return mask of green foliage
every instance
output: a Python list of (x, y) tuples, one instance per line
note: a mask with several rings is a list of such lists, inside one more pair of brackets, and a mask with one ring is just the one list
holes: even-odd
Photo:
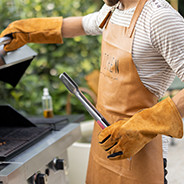
[(178, 9), (181, 15), (184, 17), (184, 5), (183, 0), (178, 0), (179, 4)]
[[(34, 59), (19, 83), (14, 89), (8, 84), (0, 82), (0, 104), (10, 104), (18, 110), (30, 115), (42, 115), (42, 108), (41, 101), (42, 91), (44, 87), (48, 87), (51, 95), (53, 98), (54, 110), (54, 114), (65, 114), (66, 99), (68, 92), (64, 86), (60, 81), (58, 77), (62, 72), (67, 72), (77, 82), (79, 86), (87, 86), (84, 76), (94, 70), (99, 68), (100, 48), (101, 37), (93, 37), (85, 36), (68, 39), (64, 39), (64, 45), (50, 44), (51, 45), (43, 44), (29, 44), (29, 46), (35, 50), (39, 55)], [(36, 17), (46, 17), (61, 16), (65, 17), (72, 16), (82, 16), (95, 11), (99, 9), (103, 3), (102, 1), (82, 0), (69, 0), (65, 1), (59, 0), (49, 0), (45, 1), (41, 0), (0, 0), (0, 10), (1, 14), (0, 19), (1, 24), (0, 27), (0, 32), (11, 22), (15, 20)], [(72, 97), (71, 101), (72, 107), (72, 113), (84, 113), (88, 114), (80, 104), (76, 98)]]

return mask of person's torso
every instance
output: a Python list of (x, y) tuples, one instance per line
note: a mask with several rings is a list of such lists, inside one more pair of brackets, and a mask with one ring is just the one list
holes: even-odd
[[(172, 24), (171, 29), (180, 30), (181, 33), (184, 32), (183, 23), (181, 23), (183, 19), (165, 0), (148, 0), (136, 24), (135, 31), (135, 35), (132, 47), (132, 54), (133, 60), (135, 64), (140, 78), (144, 85), (159, 98), (163, 96), (165, 92), (172, 82), (175, 76), (174, 72), (183, 80), (182, 72), (184, 72), (184, 68), (182, 66), (182, 56), (174, 58), (177, 54), (178, 50), (170, 52), (168, 51), (162, 51), (169, 53), (168, 58), (164, 58), (160, 52), (154, 45), (155, 40), (152, 40), (151, 35), (157, 38), (157, 42), (159, 42), (159, 46), (166, 50), (168, 45), (166, 45), (162, 42), (162, 27), (164, 26), (168, 27), (167, 24)], [(96, 35), (102, 33), (98, 26), (104, 18), (111, 7), (104, 5), (98, 13), (94, 13), (85, 17), (84, 24), (86, 33), (90, 35)], [(128, 27), (131, 19), (134, 12), (135, 8), (123, 11), (116, 8), (110, 20), (113, 23), (122, 26)], [(152, 26), (157, 26), (155, 36), (153, 33)], [(156, 21), (157, 15), (159, 19), (165, 19), (162, 21)], [(181, 40), (177, 46), (179, 47), (183, 45)], [(176, 19), (173, 24), (173, 19), (172, 19), (174, 15)], [(170, 63), (173, 58), (176, 59)], [(175, 21), (179, 22), (175, 25)], [(168, 39), (172, 39), (171, 35)], [(181, 38), (176, 37), (176, 40)], [(171, 68), (169, 65), (172, 65), (172, 70)], [(167, 16), (169, 13), (170, 17)]]
[[(132, 44), (134, 37), (134, 27), (137, 19), (140, 14), (146, 0), (140, 0), (136, 9), (129, 28), (117, 25), (104, 20), (103, 22), (106, 22), (105, 29), (103, 33), (102, 45), (101, 64), (98, 88), (98, 93), (97, 108), (101, 114), (105, 117), (107, 121), (111, 124), (121, 119), (129, 118), (139, 110), (150, 107), (157, 103), (158, 98), (144, 86), (140, 79), (133, 61), (131, 52), (132, 48)], [(161, 140), (161, 136), (158, 136), (154, 139), (130, 159), (118, 160), (110, 161), (107, 157), (107, 153), (102, 150), (98, 143), (98, 135), (101, 130), (99, 126), (95, 123), (93, 132), (87, 178), (87, 183), (92, 184), (113, 182), (118, 184), (123, 183), (129, 184), (127, 183), (145, 184), (152, 180), (152, 183), (163, 183), (163, 168), (162, 159)], [(150, 155), (154, 150), (154, 155), (150, 156)], [(96, 168), (99, 172), (94, 172)], [(101, 177), (103, 172), (103, 178)]]
[[(157, 50), (153, 47), (151, 38), (150, 37), (150, 23), (152, 14), (154, 10), (153, 9), (161, 8), (164, 6), (170, 6), (166, 3), (160, 5), (160, 0), (156, 2), (149, 0), (146, 4), (136, 24), (135, 29), (135, 34), (133, 43), (132, 48), (132, 57), (138, 73), (141, 80), (146, 87), (158, 97), (162, 97), (174, 79), (175, 78), (175, 74), (171, 68), (165, 60), (161, 54), (159, 54)], [(115, 24), (127, 27), (129, 26), (131, 18), (134, 12), (135, 8), (125, 11), (121, 11), (123, 10), (116, 9), (113, 14), (110, 21)]]

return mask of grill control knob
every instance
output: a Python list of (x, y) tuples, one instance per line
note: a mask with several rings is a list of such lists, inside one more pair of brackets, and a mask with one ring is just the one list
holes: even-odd
[(35, 177), (35, 184), (47, 184), (47, 175), (45, 174), (38, 173)]
[(56, 171), (59, 170), (65, 170), (65, 163), (64, 159), (61, 159), (55, 158), (53, 161), (54, 168)]

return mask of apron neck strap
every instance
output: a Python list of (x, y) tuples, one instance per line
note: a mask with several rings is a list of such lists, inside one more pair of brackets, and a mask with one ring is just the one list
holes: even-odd
[(141, 14), (142, 10), (144, 6), (147, 1), (148, 0), (139, 0), (138, 4), (137, 5), (134, 13), (129, 26), (128, 31), (128, 36), (131, 37), (133, 33), (135, 26), (140, 14)]
[[(111, 16), (115, 10), (120, 5), (120, 1), (115, 6), (112, 7), (109, 12), (107, 13), (106, 17), (103, 20), (99, 26), (99, 28), (103, 29), (104, 26), (107, 27), (107, 25), (111, 17)], [(106, 26), (105, 25), (106, 25)]]

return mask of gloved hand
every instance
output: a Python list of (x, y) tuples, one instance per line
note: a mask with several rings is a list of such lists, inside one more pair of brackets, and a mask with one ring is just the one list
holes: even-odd
[(27, 43), (63, 43), (61, 31), (63, 18), (61, 17), (52, 17), (50, 18), (37, 18), (25, 19), (12, 22), (1, 34), (0, 37), (9, 36), (13, 37), (12, 41), (9, 44), (5, 45), (4, 50), (6, 51), (10, 51), (15, 50), (24, 45)]
[(99, 144), (104, 150), (108, 152), (108, 158), (113, 160), (129, 158), (136, 154), (139, 151), (148, 143), (155, 137), (159, 134), (163, 134), (169, 136), (180, 138), (183, 136), (183, 123), (180, 115), (173, 101), (169, 97), (164, 100), (158, 103), (152, 107), (141, 111), (137, 113), (128, 120), (127, 121), (121, 120), (111, 125), (103, 130), (99, 135)]

